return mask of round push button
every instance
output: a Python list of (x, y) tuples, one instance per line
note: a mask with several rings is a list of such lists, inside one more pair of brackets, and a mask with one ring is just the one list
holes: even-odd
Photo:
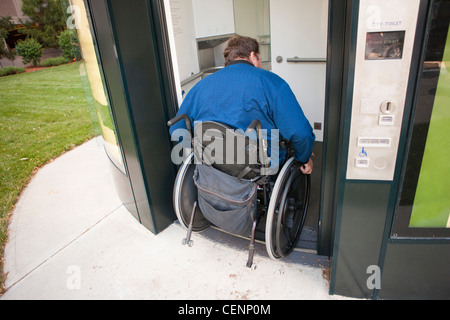
[(388, 165), (388, 160), (384, 157), (379, 157), (374, 160), (374, 167), (377, 169), (381, 170), (385, 169)]

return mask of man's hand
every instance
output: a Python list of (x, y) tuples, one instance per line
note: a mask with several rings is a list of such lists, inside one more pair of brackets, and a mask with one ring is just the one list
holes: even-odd
[(301, 170), (303, 174), (308, 175), (312, 174), (314, 165), (313, 166), (313, 162), (312, 158), (315, 156), (313, 153), (309, 161), (304, 165), (300, 167), (300, 171)]

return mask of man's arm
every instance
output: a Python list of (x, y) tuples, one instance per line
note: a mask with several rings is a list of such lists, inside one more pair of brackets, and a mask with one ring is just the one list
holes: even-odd
[(312, 150), (315, 140), (315, 135), (311, 126), (308, 120), (305, 116), (294, 94), (286, 82), (279, 89), (271, 107), (275, 124), (283, 137), (291, 141), (292, 144), (295, 149), (295, 160), (305, 164), (307, 168), (306, 172), (312, 171), (313, 164), (311, 159), (312, 155)]

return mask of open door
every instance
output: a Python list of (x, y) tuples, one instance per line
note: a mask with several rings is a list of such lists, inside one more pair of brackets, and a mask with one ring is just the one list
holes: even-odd
[(297, 247), (303, 249), (314, 251), (318, 250), (319, 227), (320, 221), (320, 197), (322, 178), (322, 154), (324, 135), (324, 122), (326, 89), (329, 0), (277, 0), (270, 2), (271, 52), (272, 71), (287, 81), (297, 98), (304, 112), (314, 129), (316, 136), (316, 142), (314, 148), (314, 171), (311, 177), (311, 198), (306, 223)]
[(295, 94), (306, 116), (310, 121), (319, 142), (323, 142), (323, 131), (325, 100), (328, 17), (328, 0), (277, 0), (270, 2), (271, 34), (272, 66), (272, 71), (280, 76), (288, 82)]
[[(311, 195), (307, 219), (297, 248), (316, 253), (318, 249), (322, 172), (322, 156), (326, 89), (329, 1), (323, 0), (226, 0), (210, 2), (210, 0), (165, 0), (169, 32), (173, 36), (171, 45), (177, 86), (181, 102), (191, 87), (209, 74), (209, 69), (222, 69), (224, 61), (217, 57), (222, 56), (226, 40), (232, 35), (237, 34), (253, 37), (260, 42), (264, 69), (274, 72), (287, 81), (297, 98), (316, 135), (317, 141), (314, 148), (314, 172), (311, 178)], [(211, 17), (221, 17), (223, 21), (210, 20)], [(262, 230), (261, 240), (265, 238)]]

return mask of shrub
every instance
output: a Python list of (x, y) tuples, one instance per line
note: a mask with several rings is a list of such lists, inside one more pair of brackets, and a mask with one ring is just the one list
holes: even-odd
[(59, 39), (59, 44), (61, 49), (62, 49), (64, 57), (68, 58), (68, 59), (72, 60), (74, 59), (78, 61), (81, 60), (81, 53), (80, 46), (77, 34), (75, 30), (66, 30), (62, 32), (61, 32), (58, 39)]
[(39, 63), (40, 68), (41, 67), (45, 67), (58, 66), (64, 64), (70, 63), (71, 61), (71, 60), (64, 57), (57, 57), (53, 58), (49, 58)]
[(16, 46), (16, 50), (19, 56), (21, 56), (24, 64), (32, 63), (35, 67), (38, 64), (42, 56), (42, 46), (39, 42), (32, 38), (28, 38), (25, 40), (19, 41)]
[(25, 68), (23, 67), (7, 66), (9, 67), (5, 67), (1, 69), (0, 70), (0, 77), (16, 74), (25, 72)]

